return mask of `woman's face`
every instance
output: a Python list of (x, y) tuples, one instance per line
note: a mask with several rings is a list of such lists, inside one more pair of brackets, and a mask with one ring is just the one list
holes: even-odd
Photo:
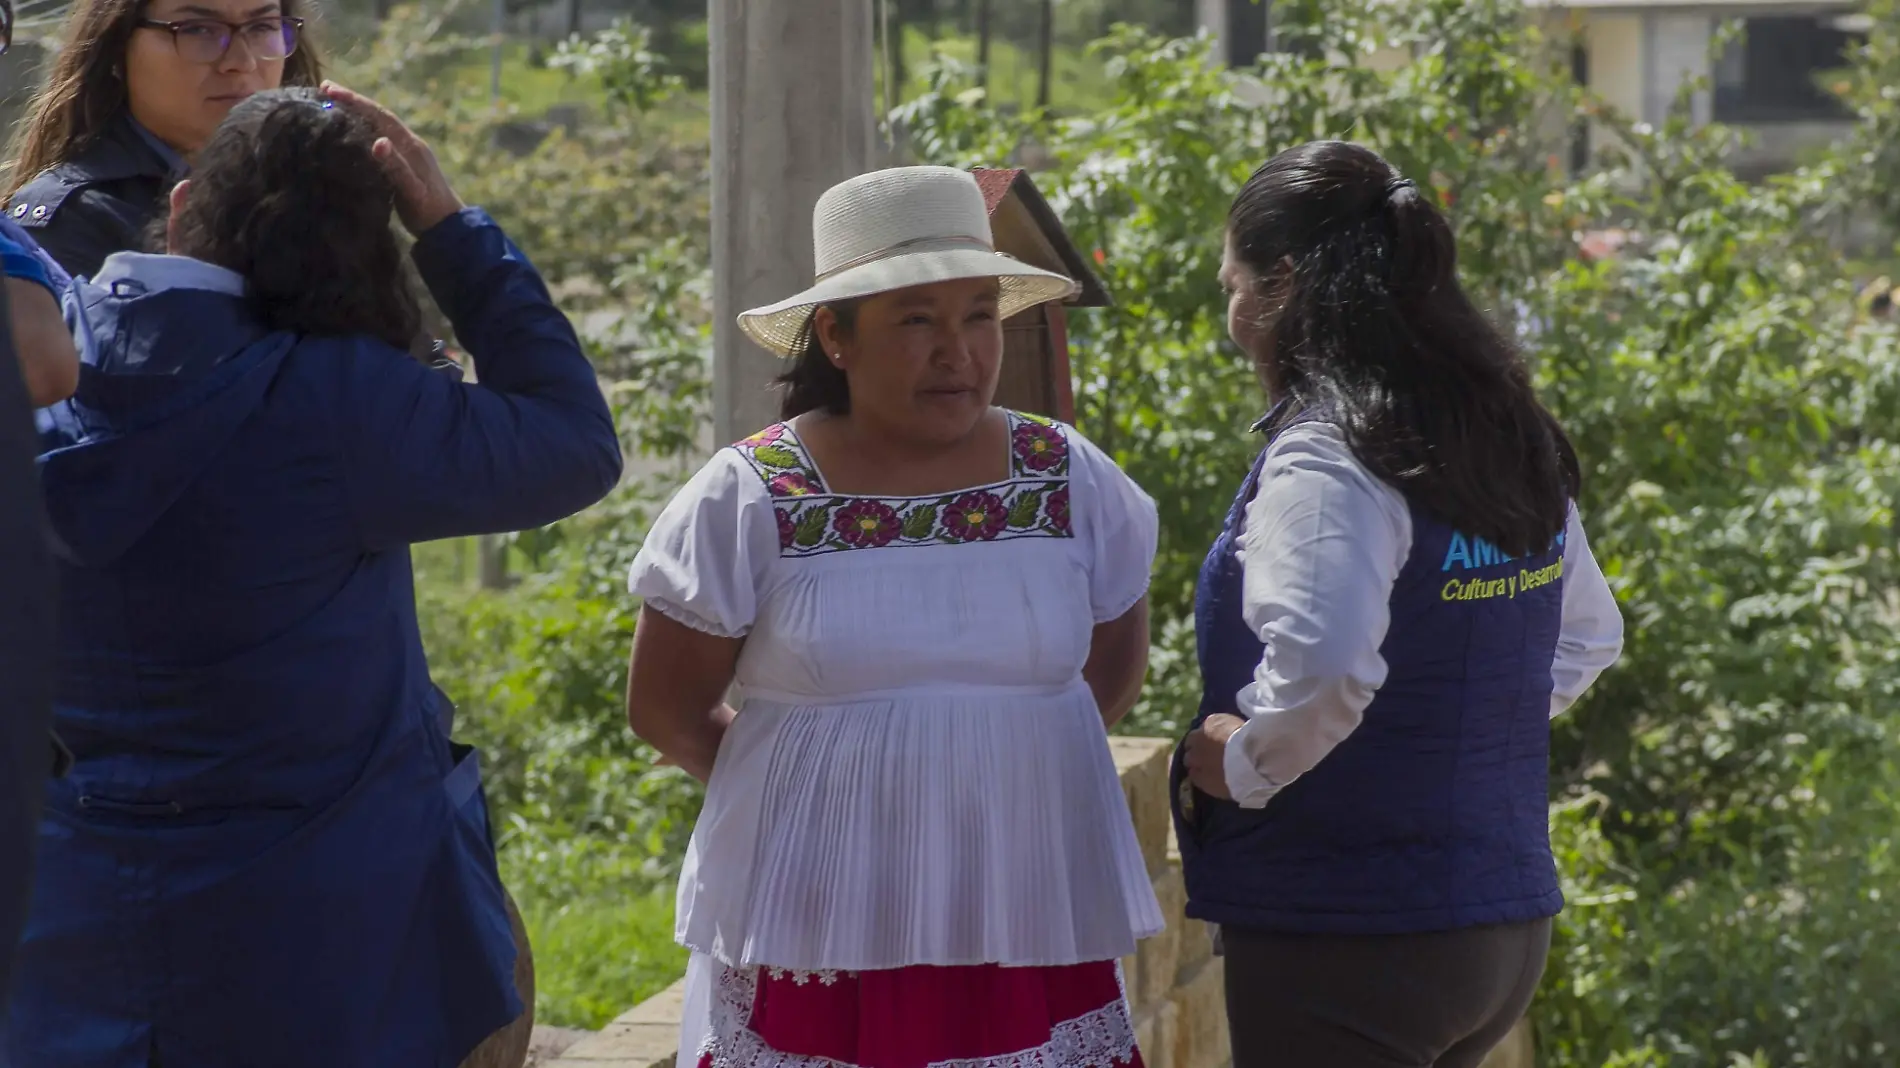
[(1228, 299), (1227, 319), (1230, 336), (1243, 351), (1257, 362), (1266, 362), (1272, 355), (1272, 325), (1278, 310), (1269, 298), (1268, 287), (1260, 276), (1236, 257), (1230, 239), (1225, 246), (1218, 279)]
[(204, 24), (186, 32), (215, 37), (226, 25), (251, 28), (231, 32), (229, 49), (211, 62), (188, 54), (197, 46), (165, 29), (147, 26), (133, 32), (125, 54), (124, 73), (132, 115), (142, 126), (186, 157), (202, 148), (234, 105), (258, 91), (280, 87), (285, 59), (260, 59), (256, 40), (271, 33), (271, 27), (256, 23), (283, 15), (280, 3), (255, 0), (153, 0), (142, 17), (152, 22), (185, 23), (203, 20)]
[(853, 415), (874, 419), (886, 429), (923, 443), (950, 444), (967, 437), (990, 407), (997, 385), (1004, 339), (998, 313), (999, 286), (993, 278), (936, 283), (872, 297), (858, 306), (854, 329), (845, 337), (827, 310), (820, 313), (819, 337), (849, 378)]
[(1273, 336), (1286, 309), (1286, 300), (1292, 291), (1295, 262), (1285, 257), (1272, 277), (1263, 277), (1233, 252), (1233, 242), (1230, 238), (1220, 258), (1220, 286), (1227, 294), (1227, 334), (1253, 362), (1268, 395), (1279, 395), (1281, 388), (1273, 370)]

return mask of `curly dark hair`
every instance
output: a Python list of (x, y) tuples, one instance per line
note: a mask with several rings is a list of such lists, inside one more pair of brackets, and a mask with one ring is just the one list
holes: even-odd
[(195, 160), (185, 203), (170, 227), (171, 251), (225, 267), (246, 277), (254, 306), (269, 328), (318, 335), (367, 334), (406, 350), (422, 326), (419, 304), (407, 278), (403, 250), (392, 227), (393, 188), (371, 151), (376, 137), (365, 120), (305, 87), (259, 92), (234, 108)]
[(1226, 223), (1233, 256), (1274, 292), (1285, 292), (1285, 305), (1271, 326), (1272, 345), (1261, 371), (1288, 416), (1313, 409), (1340, 426), (1353, 453), (1369, 471), (1431, 514), (1514, 555), (1544, 549), (1566, 525), (1569, 501), (1580, 491), (1581, 468), (1564, 431), (1536, 397), (1528, 368), (1515, 347), (1476, 307), (1458, 283), (1454, 231), (1437, 205), (1370, 148), (1324, 140), (1285, 151), (1260, 167), (1237, 196)]

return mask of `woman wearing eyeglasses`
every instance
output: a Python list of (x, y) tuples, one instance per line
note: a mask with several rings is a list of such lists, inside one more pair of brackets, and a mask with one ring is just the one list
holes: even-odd
[(161, 213), (167, 194), (233, 106), (258, 91), (285, 86), (314, 86), (320, 81), (320, 57), (304, 35), (300, 0), (78, 0), (61, 34), (65, 44), (49, 79), (35, 97), (13, 148), (6, 212), (73, 275), (92, 276), (112, 252), (144, 249), (151, 222)]

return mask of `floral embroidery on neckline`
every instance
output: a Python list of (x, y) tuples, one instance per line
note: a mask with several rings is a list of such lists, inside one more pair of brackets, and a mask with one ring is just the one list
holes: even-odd
[(856, 496), (831, 493), (793, 428), (781, 422), (733, 446), (761, 477), (773, 499), (782, 555), (803, 557), (856, 549), (986, 542), (1031, 537), (1072, 537), (1069, 483), (1070, 446), (1061, 426), (1043, 417), (1010, 411), (1011, 471), (1006, 480), (940, 495), (905, 497)]

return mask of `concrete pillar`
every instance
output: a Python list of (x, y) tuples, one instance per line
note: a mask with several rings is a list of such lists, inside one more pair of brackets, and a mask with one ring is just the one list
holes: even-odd
[(1278, 43), (1273, 23), (1272, 0), (1196, 0), (1195, 7), (1197, 26), (1216, 40), (1215, 57), (1221, 64), (1241, 68), (1253, 65), (1263, 53), (1277, 51)]
[(1198, 29), (1206, 32), (1215, 42), (1214, 55), (1217, 62), (1224, 65), (1228, 62), (1229, 50), (1229, 25), (1227, 0), (1196, 0), (1196, 21)]
[(767, 387), (784, 365), (742, 336), (734, 320), (739, 311), (788, 297), (812, 283), (811, 213), (817, 199), (832, 184), (872, 168), (877, 154), (872, 92), (875, 57), (871, 0), (709, 0), (714, 296), (714, 419), (717, 443), (732, 442), (776, 421), (776, 400)]

